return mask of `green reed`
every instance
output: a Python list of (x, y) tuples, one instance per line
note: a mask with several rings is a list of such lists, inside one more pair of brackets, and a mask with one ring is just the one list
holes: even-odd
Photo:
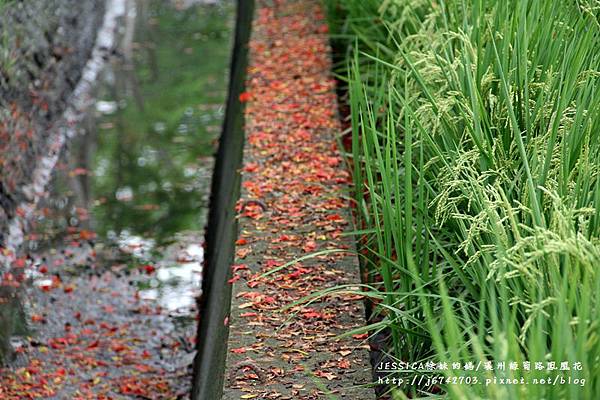
[[(473, 362), (480, 370), (443, 370), (446, 377), (475, 376), (482, 385), (440, 383), (441, 395), (456, 398), (525, 399), (595, 399), (600, 391), (600, 275), (600, 30), (598, 1), (552, 0), (543, 1), (375, 0), (347, 1), (328, 0), (326, 4), (337, 32), (348, 43), (345, 64), (351, 112), (355, 193), (358, 227), (372, 273), (371, 284), (384, 298), (376, 305), (377, 330), (385, 329), (391, 334), (390, 354), (400, 361)], [(538, 379), (557, 376), (585, 379), (585, 385), (484, 385), (492, 377)], [(523, 371), (521, 362), (581, 362), (583, 371)], [(396, 398), (430, 396), (432, 388), (403, 386), (393, 389)], [(491, 360), (508, 362), (505, 371), (485, 371), (480, 365)], [(519, 370), (509, 370), (509, 361), (519, 362)]]

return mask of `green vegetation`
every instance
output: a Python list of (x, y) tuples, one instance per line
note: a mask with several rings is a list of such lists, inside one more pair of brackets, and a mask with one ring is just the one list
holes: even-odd
[[(351, 110), (354, 172), (358, 226), (374, 293), (369, 296), (383, 299), (374, 310), (380, 320), (371, 329), (391, 333), (390, 352), (397, 360), (474, 363), (493, 361), (495, 371), (443, 370), (447, 377), (475, 376), (481, 384), (459, 385), (443, 383), (437, 388), (402, 385), (393, 389), (397, 398), (426, 396), (439, 390), (450, 398), (531, 399), (596, 399), (600, 390), (600, 117), (600, 27), (597, 1), (553, 0), (542, 1), (374, 0), (348, 1), (327, 1), (333, 27), (349, 45), (345, 64)], [(533, 385), (533, 378), (557, 377), (585, 379), (585, 385)], [(492, 377), (527, 379), (530, 385), (484, 384)], [(556, 371), (535, 371), (534, 362), (556, 362)], [(561, 362), (581, 363), (582, 371), (560, 371)], [(496, 370), (497, 361), (506, 361), (506, 370)], [(522, 362), (530, 360), (532, 372), (523, 370)], [(517, 371), (509, 368), (510, 361), (519, 362)]]

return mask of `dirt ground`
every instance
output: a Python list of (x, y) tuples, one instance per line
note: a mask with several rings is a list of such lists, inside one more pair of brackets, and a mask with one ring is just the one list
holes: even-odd
[(0, 371), (0, 399), (42, 398), (47, 399), (188, 399), (191, 383), (191, 363), (194, 355), (195, 327), (195, 306), (191, 305), (184, 312), (168, 309), (152, 298), (146, 299), (139, 282), (151, 281), (159, 271), (157, 266), (151, 264), (134, 266), (110, 262), (98, 256), (95, 247), (78, 234), (66, 239), (64, 244), (45, 254), (40, 254), (33, 260), (25, 261), (29, 285), (26, 291), (30, 336), (14, 341), (16, 359), (9, 368)]

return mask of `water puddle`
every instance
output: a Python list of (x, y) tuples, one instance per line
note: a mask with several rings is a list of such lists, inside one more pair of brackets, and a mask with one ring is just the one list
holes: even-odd
[[(3, 295), (5, 304), (0, 305), (0, 332), (9, 337), (13, 350), (21, 347), (29, 331), (13, 321), (5, 321), (22, 309), (28, 323), (32, 313), (22, 298), (38, 299), (57, 287), (61, 288), (53, 298), (67, 294), (81, 285), (107, 281), (107, 273), (134, 292), (136, 299), (146, 307), (160, 309), (176, 322), (194, 326), (196, 318), (196, 301), (201, 285), (204, 231), (213, 158), (224, 113), (234, 9), (233, 2), (210, 0), (130, 0), (120, 34), (122, 42), (118, 53), (103, 72), (97, 90), (97, 101), (80, 128), (80, 135), (71, 142), (57, 167), (48, 197), (41, 206), (25, 246), (22, 280), (29, 283), (23, 291), (15, 289)], [(60, 318), (47, 315), (48, 324)]]
[(202, 247), (198, 243), (203, 239), (194, 232), (177, 234), (173, 244), (163, 248), (161, 259), (155, 264), (148, 264), (143, 267), (150, 272), (156, 271), (152, 279), (138, 281), (137, 285), (140, 290), (139, 294), (142, 299), (155, 301), (172, 315), (188, 316), (195, 308), (195, 300), (200, 293), (203, 256), (204, 252)]

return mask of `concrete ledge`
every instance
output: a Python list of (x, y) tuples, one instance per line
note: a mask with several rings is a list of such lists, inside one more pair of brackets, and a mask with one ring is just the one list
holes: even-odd
[(199, 302), (200, 321), (198, 327), (197, 353), (194, 362), (193, 383), (191, 400), (211, 400), (221, 398), (223, 385), (226, 348), (228, 331), (228, 316), (231, 298), (231, 286), (226, 283), (232, 277), (230, 268), (233, 258), (237, 231), (235, 215), (235, 202), (239, 198), (240, 178), (239, 171), (241, 164), (244, 138), (243, 121), (243, 105), (238, 98), (244, 89), (246, 75), (248, 46), (254, 6), (254, 0), (238, 0), (235, 35), (230, 72), (230, 83), (223, 128), (213, 174), (207, 232), (202, 295)]
[[(344, 199), (350, 180), (337, 151), (335, 137), (340, 131), (334, 82), (330, 76), (331, 64), (327, 28), (323, 12), (316, 0), (283, 0), (260, 6), (254, 16), (247, 92), (239, 97), (248, 103), (246, 109), (246, 140), (244, 151), (241, 199), (237, 206), (239, 226), (235, 260), (229, 282), (233, 287), (231, 313), (225, 322), (230, 326), (223, 395), (224, 399), (309, 399), (332, 398), (365, 400), (374, 397), (374, 391), (367, 386), (371, 380), (371, 370), (365, 338), (357, 335), (341, 339), (337, 336), (364, 325), (364, 306), (358, 296), (343, 294), (316, 299), (310, 303), (295, 303), (314, 293), (339, 285), (352, 285), (360, 282), (359, 269), (352, 238), (341, 235), (351, 229), (348, 202)], [(299, 258), (303, 260), (287, 265), (291, 261)]]

